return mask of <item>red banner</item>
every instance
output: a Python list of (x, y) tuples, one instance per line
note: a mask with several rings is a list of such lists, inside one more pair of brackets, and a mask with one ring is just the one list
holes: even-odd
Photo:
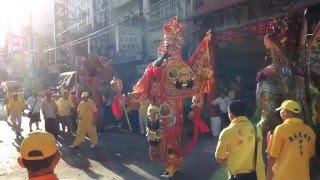
[(267, 21), (263, 22), (259, 22), (252, 24), (242, 26), (226, 30), (217, 32), (214, 33), (214, 36), (217, 40), (222, 41), (240, 38), (253, 36), (262, 35), (266, 34), (269, 30), (271, 27), (271, 25), (272, 21)]

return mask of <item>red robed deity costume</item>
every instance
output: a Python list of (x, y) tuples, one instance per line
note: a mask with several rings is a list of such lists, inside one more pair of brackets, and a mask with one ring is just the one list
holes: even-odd
[[(151, 102), (148, 108), (148, 115), (149, 119), (147, 137), (150, 147), (150, 156), (151, 160), (158, 160), (163, 162), (166, 169), (163, 175), (171, 178), (179, 169), (181, 165), (183, 156), (186, 152), (190, 151), (195, 144), (198, 136), (198, 132), (209, 132), (209, 129), (200, 116), (204, 94), (209, 92), (210, 82), (213, 73), (210, 67), (210, 61), (208, 43), (211, 37), (211, 33), (209, 31), (206, 36), (194, 54), (188, 62), (184, 62), (181, 56), (181, 50), (184, 42), (183, 33), (183, 26), (178, 21), (177, 17), (173, 17), (169, 23), (163, 26), (164, 36), (161, 40), (158, 51), (159, 59), (153, 62), (147, 67), (143, 76), (133, 88), (133, 93), (129, 94), (131, 100), (136, 101), (142, 101), (148, 98)], [(194, 137), (184, 150), (182, 147), (183, 126), (184, 98), (194, 96), (194, 102), (193, 111)]]

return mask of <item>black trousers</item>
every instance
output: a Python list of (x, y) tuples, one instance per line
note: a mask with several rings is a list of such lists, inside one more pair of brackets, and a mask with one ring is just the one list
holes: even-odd
[(232, 175), (231, 176), (229, 180), (257, 180), (257, 177), (256, 172), (250, 172), (252, 173), (247, 173)]
[(228, 116), (228, 113), (224, 113), (220, 112), (221, 127), (221, 131), (222, 130), (227, 127), (229, 126), (230, 122), (230, 120)]
[(45, 130), (53, 135), (57, 138), (58, 136), (59, 129), (59, 125), (57, 119), (58, 118), (46, 118), (45, 121)]

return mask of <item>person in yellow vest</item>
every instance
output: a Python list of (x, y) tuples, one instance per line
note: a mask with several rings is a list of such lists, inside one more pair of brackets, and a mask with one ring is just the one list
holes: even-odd
[(22, 100), (18, 98), (18, 94), (16, 93), (14, 93), (13, 96), (8, 105), (8, 112), (10, 116), (11, 123), (13, 124), (13, 127), (17, 135), (21, 135), (21, 130), (22, 132), (21, 126), (22, 114), (24, 110), (25, 105), (23, 100), (22, 102)]
[(71, 134), (73, 129), (72, 127), (73, 121), (72, 123), (71, 112), (74, 107), (75, 107), (74, 105), (69, 98), (69, 91), (65, 90), (63, 93), (63, 97), (56, 101), (58, 111), (59, 119), (60, 122), (62, 126), (62, 131), (65, 132), (67, 127), (69, 133)]
[(262, 133), (260, 128), (256, 127), (251, 123), (246, 115), (246, 105), (241, 101), (237, 100), (231, 102), (228, 108), (228, 115), (231, 122), (229, 126), (224, 129), (220, 134), (219, 139), (216, 150), (215, 155), (217, 161), (222, 164), (226, 164), (229, 170), (230, 177), (229, 180), (264, 180), (266, 179), (264, 166), (265, 167), (262, 154), (262, 142), (263, 138)]
[(276, 127), (272, 136), (269, 144), (267, 150), (268, 155), (269, 153), (267, 172), (267, 180), (282, 180), (286, 179), (295, 180), (310, 180), (310, 159), (314, 157), (315, 153), (315, 145), (316, 139), (314, 131), (299, 118), (300, 108), (299, 104), (292, 100), (285, 100), (280, 107), (275, 110), (280, 111), (280, 116), (284, 122)]
[(97, 111), (96, 105), (93, 101), (89, 99), (89, 95), (87, 92), (83, 92), (81, 98), (82, 96), (82, 101), (79, 103), (77, 111), (78, 111), (78, 127), (75, 140), (73, 144), (70, 146), (72, 149), (79, 148), (80, 145), (87, 134), (88, 134), (91, 144), (91, 148), (95, 147), (98, 143), (98, 138), (96, 130), (95, 119), (95, 114)]

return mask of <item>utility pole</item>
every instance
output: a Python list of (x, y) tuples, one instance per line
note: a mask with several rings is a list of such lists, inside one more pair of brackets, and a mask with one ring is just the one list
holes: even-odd
[(52, 11), (53, 15), (53, 35), (54, 51), (54, 64), (58, 63), (57, 62), (57, 52), (56, 48), (57, 50), (56, 45), (57, 45), (56, 42), (56, 26), (55, 15), (56, 17), (55, 10), (55, 0), (52, 0), (53, 6), (53, 13)]
[(29, 31), (30, 39), (30, 52), (32, 53), (31, 60), (32, 67), (31, 68), (31, 90), (34, 91), (35, 89), (35, 73), (36, 69), (35, 66), (36, 54), (35, 54), (36, 52), (35, 47), (36, 49), (35, 42), (35, 35), (33, 27), (32, 17), (32, 13), (33, 12), (29, 11), (29, 23), (30, 33)]

